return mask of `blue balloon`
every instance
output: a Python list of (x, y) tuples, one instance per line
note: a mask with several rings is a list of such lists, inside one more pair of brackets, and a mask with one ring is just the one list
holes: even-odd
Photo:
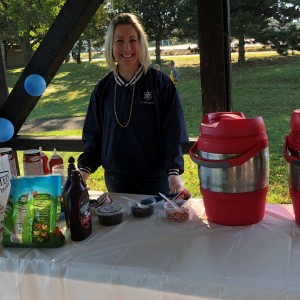
[(14, 127), (12, 123), (8, 120), (4, 118), (0, 118), (0, 142), (5, 142), (9, 140), (13, 137), (14, 133)]
[(46, 83), (43, 77), (37, 74), (33, 74), (31, 75), (30, 75), (26, 78), (24, 83), (24, 87), (27, 93), (32, 96), (41, 96), (45, 90), (46, 88)]

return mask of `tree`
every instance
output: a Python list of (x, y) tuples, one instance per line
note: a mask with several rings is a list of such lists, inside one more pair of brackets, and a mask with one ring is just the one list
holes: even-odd
[(104, 6), (100, 6), (99, 8), (92, 19), (89, 23), (82, 36), (81, 35), (81, 39), (86, 40), (87, 40), (88, 44), (89, 54), (89, 61), (91, 61), (91, 57), (92, 47), (93, 45), (97, 45), (99, 47), (104, 44), (104, 39), (107, 26), (109, 22), (109, 18), (108, 13)]
[(6, 78), (5, 68), (3, 50), (3, 45), (0, 41), (0, 109), (8, 96), (8, 90)]
[(230, 15), (231, 29), (231, 34), (232, 38), (236, 38), (238, 41), (238, 49), (239, 53), (238, 60), (240, 62), (245, 62), (245, 44), (247, 38), (253, 38), (258, 42), (265, 44), (271, 44), (279, 53), (283, 53), (279, 46), (281, 44), (280, 40), (287, 42), (287, 36), (292, 34), (291, 33), (296, 27), (289, 27), (292, 25), (292, 21), (300, 16), (299, 5), (299, 1), (262, 0), (231, 0), (230, 5), (231, 11)]
[(180, 20), (178, 20), (178, 28), (174, 31), (174, 35), (180, 39), (181, 40), (187, 39), (192, 40), (199, 42), (198, 33), (198, 21), (197, 4), (197, 0), (185, 0), (183, 5), (182, 6), (182, 10), (180, 16)]
[(281, 55), (288, 55), (289, 51), (300, 50), (300, 29), (295, 25), (294, 21), (299, 19), (300, 15), (300, 8), (299, 10), (300, 1), (293, 1), (293, 3), (280, 2), (278, 5), (277, 11), (272, 18), (268, 28), (263, 32), (259, 35), (256, 36), (256, 40), (261, 43), (269, 45)]
[(115, 13), (125, 12), (129, 12), (134, 13), (139, 16), (147, 34), (150, 41), (155, 41), (155, 45), (156, 63), (161, 64), (160, 45), (161, 41), (168, 38), (172, 37), (176, 30), (180, 28), (181, 22), (181, 16), (186, 16), (186, 12), (184, 10), (187, 0), (174, 0), (171, 5), (169, 0), (133, 0), (129, 1), (117, 0), (113, 4), (113, 9)]
[(22, 52), (23, 60), (25, 65), (28, 63), (32, 55), (33, 51), (39, 44), (64, 3), (66, 0), (45, 0), (41, 1), (25, 0), (0, 0), (0, 18), (1, 22), (4, 26), (1, 32), (0, 40), (6, 41), (7, 37), (13, 35), (14, 37), (14, 41), (20, 45)]

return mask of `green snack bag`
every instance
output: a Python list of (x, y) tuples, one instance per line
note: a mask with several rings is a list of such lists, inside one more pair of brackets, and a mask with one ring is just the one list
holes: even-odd
[(64, 237), (56, 225), (57, 213), (57, 204), (60, 200), (61, 192), (61, 176), (57, 175), (50, 175), (46, 176), (31, 176), (11, 179), (11, 190), (7, 208), (5, 211), (3, 245), (17, 247), (57, 247), (62, 245), (64, 241)]
[(32, 235), (32, 243), (39, 243), (48, 242), (50, 239), (50, 230), (52, 227), (50, 226), (51, 220), (50, 222), (51, 210), (51, 203), (53, 200), (50, 194), (44, 193), (40, 193), (42, 194), (37, 194), (33, 195), (33, 212)]

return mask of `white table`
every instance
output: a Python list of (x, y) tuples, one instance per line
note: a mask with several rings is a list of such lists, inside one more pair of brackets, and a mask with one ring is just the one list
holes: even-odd
[[(66, 234), (67, 242), (63, 247), (54, 249), (31, 249), (4, 248), (0, 246), (0, 300), (77, 299), (163, 300), (174, 299), (180, 300), (205, 299), (255, 300), (264, 299), (300, 300), (300, 227), (295, 223), (292, 205), (267, 205), (264, 219), (259, 224), (237, 227), (223, 226), (207, 222), (204, 215), (201, 220), (197, 217), (188, 223), (177, 224), (166, 220), (163, 215), (161, 204), (156, 204), (155, 216), (139, 220), (127, 214), (121, 224), (110, 227), (101, 226), (94, 214), (92, 235), (83, 242), (71, 242), (68, 230)], [(199, 214), (202, 206), (202, 200), (193, 199), (193, 206)], [(112, 198), (118, 202), (119, 195), (111, 194)], [(135, 195), (135, 199), (144, 199), (143, 195)]]

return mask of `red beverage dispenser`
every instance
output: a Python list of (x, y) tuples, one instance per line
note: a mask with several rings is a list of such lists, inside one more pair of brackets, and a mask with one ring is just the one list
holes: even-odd
[(204, 116), (200, 126), (200, 134), (198, 140), (191, 148), (189, 152), (190, 157), (198, 166), (200, 189), (202, 195), (206, 213), (208, 220), (220, 224), (233, 226), (254, 224), (260, 221), (264, 215), (266, 199), (269, 183), (269, 159), (268, 140), (264, 123), (262, 117), (246, 118), (243, 113), (237, 112), (218, 112), (207, 114)]
[(289, 184), (289, 192), (292, 199), (293, 207), (294, 210), (296, 223), (300, 224), (300, 109), (298, 109), (293, 111), (290, 123), (290, 127), (291, 131), (285, 138), (284, 156), (286, 161), (288, 162)]

